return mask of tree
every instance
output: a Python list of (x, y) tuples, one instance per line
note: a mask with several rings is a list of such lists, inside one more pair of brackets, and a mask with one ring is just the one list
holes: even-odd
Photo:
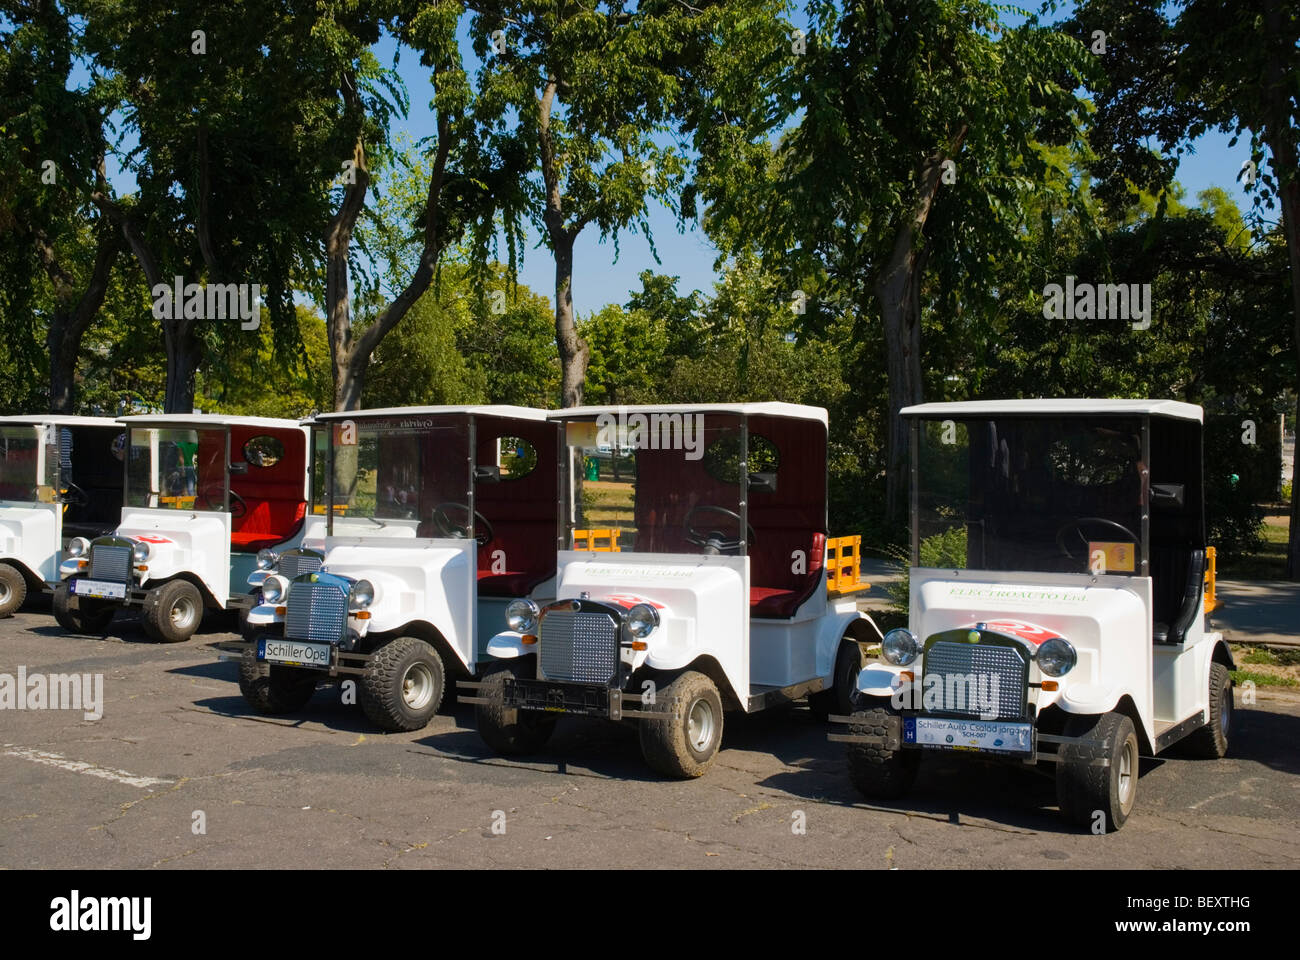
[[(1214, 129), (1233, 133), (1232, 145), (1248, 131), (1252, 142), (1241, 169), (1226, 172), (1246, 178), (1256, 188), (1256, 222), (1263, 229), (1263, 210), (1278, 205), (1289, 263), (1295, 367), (1293, 384), (1300, 383), (1300, 86), (1300, 10), (1285, 0), (1252, 0), (1226, 5), (1205, 0), (1182, 0), (1174, 5), (1152, 0), (1084, 0), (1064, 27), (1080, 36), (1104, 25), (1108, 33), (1106, 55), (1098, 57), (1106, 76), (1098, 86), (1092, 138), (1099, 157), (1094, 169), (1111, 197), (1123, 192), (1127, 181), (1154, 191), (1171, 184), (1180, 154), (1204, 132)], [(1300, 581), (1300, 498), (1292, 496), (1287, 576)], [(1151, 141), (1163, 152), (1152, 152)], [(1300, 468), (1300, 447), (1295, 466)]]
[(991, 264), (1019, 255), (1032, 198), (1048, 193), (1067, 203), (1075, 186), (1046, 147), (1075, 139), (1087, 106), (1072, 93), (1090, 67), (1085, 49), (1072, 39), (1031, 22), (1012, 29), (998, 22), (1001, 8), (975, 0), (940, 0), (930, 3), (890, 0), (851, 5), (812, 0), (807, 7), (813, 28), (805, 53), (770, 62), (761, 81), (719, 83), (750, 102), (718, 106), (718, 123), (730, 136), (714, 133), (705, 144), (701, 193), (710, 204), (709, 230), (726, 251), (757, 249), (789, 279), (785, 300), (800, 300), (795, 291), (854, 304), (878, 316), (883, 329), (888, 393), (887, 514), (896, 518), (903, 504), (909, 436), (899, 410), (922, 399), (921, 330), (924, 280), (931, 275), (947, 290), (961, 289), (969, 307), (992, 300)]
[(530, 0), (478, 0), (471, 28), (475, 52), (485, 62), (479, 74), (485, 117), (501, 135), (511, 137), (531, 160), (534, 173), (529, 192), (531, 217), (555, 258), (555, 336), (561, 363), (561, 404), (568, 407), (581, 403), (590, 348), (578, 331), (572, 290), (574, 242), (586, 227), (594, 224), (604, 239), (628, 230), (651, 236), (647, 219), (649, 198), (669, 201), (681, 190), (684, 161), (674, 146), (661, 144), (685, 102), (679, 72), (702, 31), (707, 35), (711, 14), (671, 0), (640, 2), (631, 11), (622, 0), (567, 0), (559, 4)]
[[(89, 199), (93, 191), (106, 192), (104, 118), (107, 102), (100, 84), (93, 79), (82, 89), (70, 85), (73, 63), (82, 53), (65, 6), (54, 3), (7, 3), (0, 25), (0, 161), (12, 174), (0, 196), (0, 217), (8, 276), (19, 281), (11, 290), (5, 316), (16, 323), (23, 313), (45, 313), (49, 381), (48, 408), (55, 413), (73, 413), (76, 407), (75, 365), (84, 334), (102, 305), (113, 267), (123, 246), (121, 234), (103, 217), (90, 217)], [(42, 273), (49, 296), (41, 297), (26, 278), (35, 272)], [(11, 343), (24, 341), (30, 331), (10, 328)]]

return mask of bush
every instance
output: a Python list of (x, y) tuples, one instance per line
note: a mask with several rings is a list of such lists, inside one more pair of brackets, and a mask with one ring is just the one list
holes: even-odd
[[(933, 535), (921, 541), (919, 547), (920, 567), (962, 569), (967, 566), (967, 533), (964, 525), (952, 527), (941, 533)], [(910, 555), (905, 549), (890, 552), (892, 559), (896, 561), (901, 569), (902, 575), (900, 579), (887, 585), (886, 591), (890, 598), (891, 608), (904, 614), (908, 613), (910, 596)]]

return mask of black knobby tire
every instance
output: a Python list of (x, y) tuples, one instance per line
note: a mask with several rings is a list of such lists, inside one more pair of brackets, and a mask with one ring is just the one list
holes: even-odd
[[(887, 749), (884, 745), (849, 743), (845, 752), (851, 782), (865, 798), (873, 800), (896, 800), (907, 793), (915, 781), (920, 766), (921, 750)], [(852, 734), (883, 738), (886, 734), (893, 712), (883, 706), (853, 712), (848, 732)]]
[(857, 678), (863, 666), (863, 659), (860, 645), (851, 637), (844, 637), (837, 652), (832, 677), (832, 687), (808, 696), (808, 704), (811, 712), (823, 722), (832, 714), (844, 716), (851, 712), (853, 694), (856, 689)]
[[(1062, 817), (1068, 822), (1093, 829), (1104, 825), (1104, 832), (1114, 832), (1124, 825), (1135, 806), (1139, 772), (1139, 743), (1133, 721), (1123, 713), (1110, 712), (1100, 715), (1070, 717), (1065, 726), (1064, 736), (1085, 738), (1095, 744), (1064, 743), (1060, 747), (1056, 773), (1057, 798)], [(1110, 762), (1104, 766), (1091, 762), (1104, 758)]]
[(358, 685), (359, 700), (368, 718), (380, 728), (392, 732), (419, 730), (428, 724), (440, 706), (445, 685), (445, 672), (442, 660), (437, 651), (425, 641), (411, 637), (399, 637), (385, 644), (374, 652)]
[(21, 607), (26, 598), (27, 592), (27, 583), (25, 577), (16, 567), (9, 563), (0, 563), (0, 617), (10, 617)]
[[(484, 672), (477, 696), (490, 700), (488, 704), (475, 704), (476, 727), (485, 744), (496, 753), (509, 756), (524, 755), (536, 752), (548, 742), (556, 727), (558, 719), (554, 714), (504, 707), (504, 683), (507, 678), (521, 675), (527, 664), (506, 663), (493, 665)], [(532, 661), (530, 657), (521, 659)]]
[(111, 601), (79, 597), (71, 592), (70, 583), (62, 582), (54, 588), (52, 607), (56, 621), (64, 630), (74, 633), (104, 635), (116, 611), (116, 604)]
[(705, 674), (689, 670), (680, 674), (658, 692), (656, 698), (660, 706), (671, 710), (666, 719), (642, 718), (638, 724), (641, 749), (644, 759), (651, 768), (664, 775), (680, 779), (697, 778), (705, 773), (715, 757), (720, 746), (723, 729), (723, 708), (720, 694), (714, 682)]
[(316, 672), (304, 669), (265, 663), (257, 660), (255, 647), (245, 648), (241, 657), (239, 669), (239, 681), (240, 691), (249, 705), (262, 714), (279, 714), (297, 711), (306, 705), (315, 692), (318, 676)]
[[(252, 643), (265, 628), (261, 625), (248, 623), (248, 616), (252, 609), (251, 605), (247, 607), (240, 607), (237, 613), (238, 631), (244, 640)], [(258, 587), (249, 591), (254, 605), (258, 603), (261, 591)]]
[(142, 618), (142, 626), (147, 636), (158, 642), (175, 643), (186, 641), (196, 632), (202, 620), (204, 607), (203, 595), (195, 585), (185, 580), (171, 580), (154, 589), (153, 595), (146, 604)]
[(1227, 667), (1219, 663), (1211, 663), (1209, 681), (1209, 722), (1187, 736), (1183, 742), (1183, 752), (1186, 756), (1202, 759), (1218, 759), (1225, 756), (1229, 747), (1234, 713), (1232, 678)]

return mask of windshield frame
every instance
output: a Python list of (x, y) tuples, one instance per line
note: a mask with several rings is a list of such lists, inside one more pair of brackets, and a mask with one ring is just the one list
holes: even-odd
[[(7, 423), (0, 425), (0, 440), (20, 440), (29, 439), (35, 441), (34, 451), (36, 455), (32, 462), (32, 497), (2, 498), (12, 503), (35, 504), (64, 502), (61, 489), (62, 479), (60, 468), (58, 429), (53, 424), (33, 422), (29, 423)], [(42, 501), (40, 494), (43, 487), (51, 489), (51, 499)], [(4, 437), (4, 433), (11, 433), (13, 437)]]
[[(967, 416), (909, 416), (910, 466), (909, 486), (910, 567), (920, 567), (920, 467), (921, 429), (924, 423), (942, 424), (949, 421), (970, 423), (1006, 420), (1081, 420), (1100, 421), (1108, 419), (1138, 421), (1140, 426), (1141, 466), (1140, 540), (1136, 556), (1137, 565), (1132, 574), (1123, 574), (1135, 577), (1150, 577), (1150, 458), (1151, 454), (1150, 415), (1142, 413), (1129, 413), (1113, 416), (1095, 413), (1075, 414), (1053, 411), (1040, 413), (1019, 413), (994, 416), (987, 414), (971, 414)], [(1060, 575), (1094, 576), (1090, 573), (1080, 572), (1076, 574), (1065, 573)]]
[[(123, 429), (126, 433), (123, 460), (123, 508), (168, 510), (177, 513), (220, 513), (231, 515), (230, 504), (231, 482), (231, 425), (227, 423), (196, 423), (159, 421), (146, 423), (123, 423)], [(134, 446), (134, 435), (137, 430), (146, 434), (150, 431), (168, 432), (221, 433), (223, 454), (222, 480), (223, 496), (221, 509), (212, 509), (209, 502), (201, 496), (196, 473), (196, 494), (194, 503), (190, 508), (161, 506), (162, 492), (152, 490), (152, 478), (147, 493), (147, 499), (158, 496), (161, 503), (157, 506), (136, 504), (132, 500), (133, 487), (130, 474), (131, 452)], [(150, 476), (158, 466), (154, 457), (154, 443), (148, 443)], [(204, 500), (204, 508), (199, 507), (199, 500)]]
[[(703, 407), (690, 410), (612, 406), (601, 410), (555, 417), (559, 421), (557, 462), (560, 475), (557, 491), (558, 499), (556, 514), (557, 529), (556, 542), (558, 552), (574, 550), (572, 531), (583, 528), (576, 523), (575, 479), (575, 450), (599, 449), (599, 445), (589, 448), (570, 445), (568, 438), (568, 425), (574, 422), (597, 424), (602, 416), (616, 418), (620, 432), (624, 426), (624, 418), (643, 413), (653, 431), (653, 415), (702, 416), (704, 425), (700, 437), (702, 461), (717, 438), (705, 440), (708, 431), (718, 428), (711, 425), (709, 420), (734, 420), (734, 427), (729, 424), (722, 429), (736, 429), (739, 439), (739, 452), (736, 500), (736, 512), (740, 515), (738, 552), (713, 555), (700, 550), (688, 552), (691, 557), (708, 558), (714, 556), (725, 558), (746, 557), (749, 552), (748, 468), (749, 452), (749, 412)], [(620, 549), (619, 553), (637, 553), (649, 556), (665, 556), (677, 554), (652, 550)], [(610, 446), (615, 456), (622, 446), (617, 435)], [(636, 506), (634, 498), (632, 510), (635, 519)]]

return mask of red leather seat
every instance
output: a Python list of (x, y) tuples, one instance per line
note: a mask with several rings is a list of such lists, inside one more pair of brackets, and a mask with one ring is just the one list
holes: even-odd
[[(751, 558), (750, 612), (752, 617), (763, 619), (788, 619), (793, 617), (801, 605), (814, 594), (820, 583), (824, 564), (825, 534), (814, 532), (808, 540), (806, 532), (769, 530), (757, 535), (764, 541), (765, 551), (755, 550)], [(803, 574), (793, 573), (794, 558), (792, 553), (797, 549), (807, 550), (807, 571)]]

